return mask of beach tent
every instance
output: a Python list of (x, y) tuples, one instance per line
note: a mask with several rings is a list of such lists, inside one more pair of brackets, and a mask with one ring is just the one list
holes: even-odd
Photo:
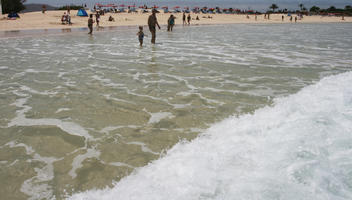
[(199, 12), (199, 7), (194, 7), (194, 9), (192, 11), (195, 13), (199, 13), (200, 11)]
[(165, 6), (161, 8), (164, 10), (164, 13), (168, 13), (169, 11), (168, 12), (168, 8), (169, 7)]
[(126, 5), (123, 4), (119, 5), (120, 9), (119, 7), (119, 12), (125, 12), (125, 6)]
[(20, 18), (18, 14), (16, 13), (10, 13), (10, 15), (9, 13), (7, 17), (11, 19)]
[(182, 11), (179, 10), (180, 7), (179, 6), (175, 6), (174, 9), (174, 13), (178, 13)]
[(83, 9), (80, 9), (79, 11), (78, 9), (77, 16), (88, 17), (88, 16), (87, 12)]
[(129, 5), (128, 8), (129, 8), (129, 12), (138, 12), (136, 10), (136, 6), (134, 5)]

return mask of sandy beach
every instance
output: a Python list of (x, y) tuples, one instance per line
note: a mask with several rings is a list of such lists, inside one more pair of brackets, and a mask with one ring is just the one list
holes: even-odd
[[(41, 29), (55, 29), (76, 28), (87, 27), (87, 17), (82, 17), (76, 16), (77, 12), (76, 10), (71, 10), (71, 17), (72, 25), (65, 25), (61, 24), (61, 17), (65, 11), (48, 11), (44, 14), (40, 12), (33, 12), (21, 14), (19, 19), (15, 20), (7, 20), (5, 15), (1, 15), (0, 20), (0, 31), (22, 30)], [(248, 20), (247, 15), (229, 14), (197, 14), (191, 13), (192, 20), (190, 24), (196, 24), (200, 25), (205, 24), (253, 23), (295, 23), (290, 21), (288, 16), (284, 15), (284, 21), (281, 20), (282, 14), (273, 14), (270, 16), (270, 20), (264, 19), (264, 15), (258, 15), (256, 21), (254, 15), (250, 15)], [(122, 26), (147, 25), (147, 19), (150, 13), (106, 13), (101, 19), (100, 26), (104, 27), (115, 26)], [(341, 17), (329, 16), (304, 16), (303, 20), (297, 20), (297, 23), (344, 23), (352, 22), (352, 17), (346, 17), (343, 21)], [(162, 11), (156, 15), (160, 25), (165, 25), (171, 13), (164, 13)], [(176, 16), (176, 25), (182, 24), (182, 13), (172, 13), (172, 14)], [(109, 22), (108, 19), (110, 15), (116, 20), (113, 22)], [(195, 20), (196, 16), (198, 16), (200, 20)], [(88, 15), (92, 12), (88, 11)], [(297, 15), (293, 15), (294, 18)], [(213, 18), (208, 18), (209, 16)]]

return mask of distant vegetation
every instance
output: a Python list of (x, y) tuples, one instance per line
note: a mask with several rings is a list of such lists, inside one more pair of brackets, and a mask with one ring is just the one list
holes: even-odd
[[(345, 8), (337, 8), (333, 6), (330, 7), (326, 9), (322, 9), (316, 6), (312, 6), (309, 10), (302, 4), (300, 4), (297, 6), (301, 9), (294, 11), (290, 11), (287, 9), (278, 10), (276, 13), (289, 13), (287, 12), (296, 13), (314, 14), (329, 15), (327, 14), (341, 15), (352, 16), (352, 9), (351, 5), (346, 5)], [(276, 4), (272, 4), (269, 8), (271, 13), (275, 13), (275, 10), (279, 8), (278, 7)]]
[(5, 13), (17, 13), (25, 9), (25, 6), (22, 4), (27, 0), (1, 0), (2, 4), (2, 12)]
[(83, 8), (84, 7), (80, 5), (66, 5), (66, 6), (59, 7), (58, 10), (67, 10), (68, 9), (68, 6), (69, 6), (70, 9), (73, 10), (78, 10)]

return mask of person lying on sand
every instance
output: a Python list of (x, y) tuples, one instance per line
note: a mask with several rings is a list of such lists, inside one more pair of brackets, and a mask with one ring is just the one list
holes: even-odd
[(111, 16), (110, 15), (108, 21), (112, 21), (111, 22), (115, 21), (113, 17)]

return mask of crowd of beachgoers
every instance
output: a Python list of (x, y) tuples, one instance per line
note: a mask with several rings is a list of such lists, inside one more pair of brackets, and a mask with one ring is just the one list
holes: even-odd
[[(176, 6), (172, 7), (164, 6), (163, 7), (153, 6), (119, 5), (109, 4), (105, 5), (101, 4), (97, 4), (89, 8), (85, 5), (80, 6), (79, 8), (71, 6), (64, 6), (59, 10), (47, 10), (44, 4), (41, 11), (24, 13), (17, 13), (12, 19), (18, 20), (8, 20), (8, 15), (2, 15), (0, 22), (0, 30), (8, 31), (12, 30), (45, 29), (62, 29), (63, 25), (72, 28), (80, 28), (87, 27), (87, 23), (88, 19), (91, 14), (97, 27), (132, 26), (147, 26), (148, 17), (154, 11), (156, 14), (160, 25), (167, 25), (166, 29), (171, 31), (174, 25), (186, 24), (199, 25), (224, 24), (239, 23), (325, 23), (348, 22), (352, 22), (352, 17), (343, 15), (337, 15), (333, 14), (323, 15), (311, 12), (307, 12), (303, 10), (299, 11), (280, 10), (276, 12), (272, 11), (261, 13), (254, 10), (243, 10), (231, 8), (210, 7), (184, 7)], [(173, 24), (171, 27), (170, 20)]]

